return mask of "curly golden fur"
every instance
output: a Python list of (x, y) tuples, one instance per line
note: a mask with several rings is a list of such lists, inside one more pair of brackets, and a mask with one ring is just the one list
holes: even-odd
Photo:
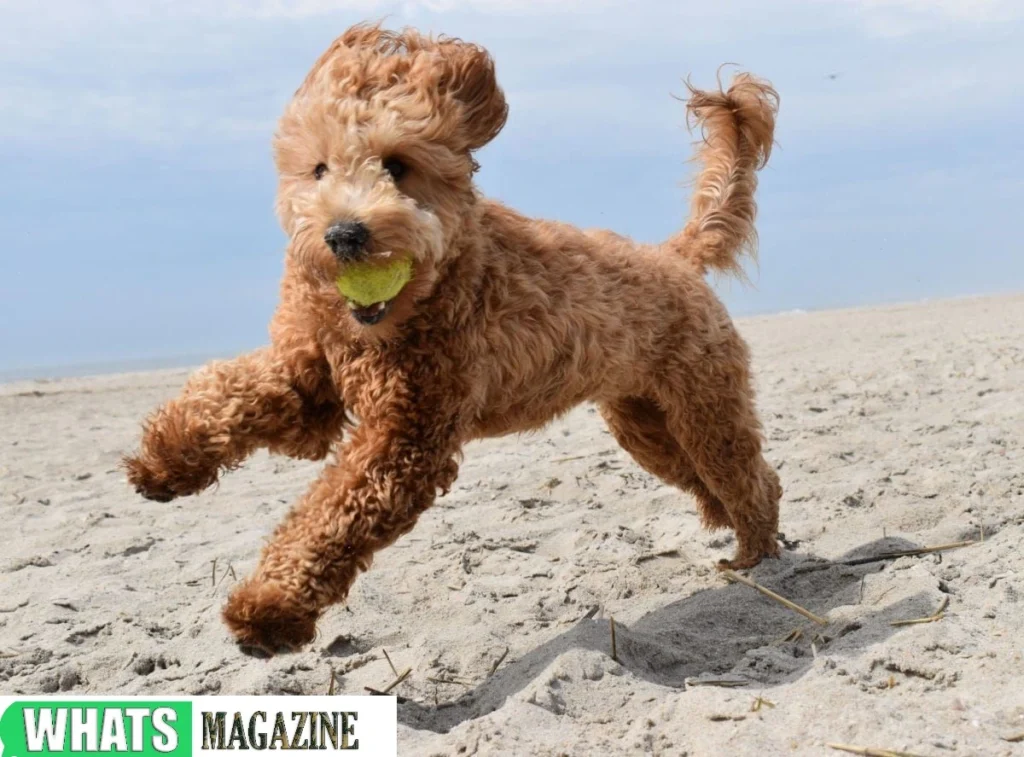
[[(755, 173), (770, 155), (778, 98), (769, 84), (741, 73), (724, 92), (692, 90), (687, 111), (703, 130), (691, 221), (664, 245), (641, 245), (613, 233), (528, 218), (476, 193), (474, 151), (498, 135), (508, 109), (487, 51), (462, 41), (359, 25), (346, 32), (319, 58), (283, 114), (274, 143), (280, 180), (276, 208), (289, 240), (279, 306), (271, 324), (271, 346), (231, 361), (212, 363), (192, 377), (182, 394), (147, 419), (140, 452), (125, 461), (131, 484), (146, 497), (160, 501), (201, 491), (259, 447), (308, 460), (334, 456), (275, 532), (254, 572), (231, 595), (223, 617), (240, 642), (274, 651), (310, 642), (323, 609), (345, 598), (358, 573), (369, 568), (374, 554), (413, 528), (419, 516), (455, 481), (462, 447), (470, 440), (536, 429), (585, 400), (597, 402), (617, 441), (649, 472), (695, 495), (705, 526), (734, 528), (738, 547), (729, 567), (745, 568), (775, 554), (780, 480), (761, 455), (762, 435), (754, 404), (747, 348), (703, 276), (708, 269), (737, 270), (740, 254), (754, 244)], [(344, 301), (333, 283), (347, 260), (383, 258), (409, 256), (414, 278), (392, 301), (366, 312)], [(337, 250), (324, 236), (336, 223), (359, 224), (354, 244)]]

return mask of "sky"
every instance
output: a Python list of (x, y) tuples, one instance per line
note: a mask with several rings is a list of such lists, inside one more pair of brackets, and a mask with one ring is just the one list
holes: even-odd
[(629, 0), (411, 0), (399, 3), (347, 0), (49, 0), (46, 14), (22, 0), (0, 1), (0, 376), (56, 374), (69, 366), (128, 365), (232, 354), (264, 344), (277, 297), (285, 240), (271, 209), (275, 184), (270, 145), (277, 117), (315, 58), (350, 24), (367, 19), (462, 37), (491, 50), (511, 109), (507, 127), (479, 156), (481, 191), (531, 215), (612, 229), (648, 243), (664, 240), (686, 220), (691, 139), (679, 100), (687, 75), (699, 86), (712, 86), (719, 65), (729, 62), (771, 80), (782, 95), (776, 149), (759, 185), (760, 263), (749, 268), (751, 285), (722, 280), (716, 286), (735, 315), (830, 308), (1024, 290), (1024, 261), (1017, 226), (1024, 197), (1024, 4), (1016, 0)]

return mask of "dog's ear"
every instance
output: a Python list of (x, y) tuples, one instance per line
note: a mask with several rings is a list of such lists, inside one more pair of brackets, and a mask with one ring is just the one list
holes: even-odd
[(438, 48), (444, 62), (444, 71), (439, 82), (439, 89), (462, 107), (461, 126), (470, 150), (478, 149), (492, 140), (504, 127), (508, 113), (508, 108), (503, 92), (497, 83), (494, 62), (488, 52), (479, 46), (452, 39), (439, 40)]

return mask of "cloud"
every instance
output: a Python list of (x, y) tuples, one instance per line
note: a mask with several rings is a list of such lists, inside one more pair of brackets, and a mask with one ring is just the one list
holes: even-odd
[[(172, 14), (227, 19), (304, 19), (348, 13), (357, 13), (372, 17), (391, 16), (414, 17), (423, 13), (437, 14), (468, 13), (487, 15), (526, 15), (531, 16), (572, 15), (614, 5), (614, 0), (397, 0), (277, 0), (224, 0), (214, 3), (197, 0), (162, 0), (163, 9)], [(121, 0), (129, 5), (130, 0)]]
[[(710, 83), (710, 71), (729, 59), (770, 76), (783, 92), (783, 132), (810, 138), (891, 127), (895, 132), (927, 129), (1007, 111), (1019, 101), (1009, 97), (1022, 61), (1008, 32), (1020, 29), (1024, 6), (1019, 0), (782, 0), (769, 4), (754, 0), (711, 4), (701, 0), (639, 0), (629, 5), (603, 0), (231, 0), (98, 0), (88, 3), (54, 0), (45, 16), (24, 3), (0, 0), (0, 136), (17, 144), (51, 142), (64, 151), (106, 140), (128, 140), (149, 148), (196, 142), (215, 144), (258, 138), (266, 143), (282, 105), (313, 58), (338, 30), (355, 20), (389, 15), (392, 25), (413, 24), (486, 42), (493, 50), (519, 125), (557, 135), (578, 131), (597, 151), (654, 149), (682, 124), (682, 116), (667, 94), (680, 91), (680, 77), (693, 72), (698, 83)], [(826, 81), (825, 73), (839, 70), (842, 78)], [(619, 145), (605, 142), (613, 133)]]
[[(976, 24), (989, 24), (1021, 18), (1024, 12), (1018, 0), (838, 0), (839, 4), (857, 9), (866, 15), (877, 20), (890, 20), (896, 18), (924, 20), (951, 20)], [(837, 0), (819, 0), (833, 5)]]
[(29, 138), (34, 142), (59, 141), (73, 134), (79, 146), (107, 140), (118, 140), (150, 147), (170, 147), (196, 141), (215, 141), (225, 138), (235, 140), (253, 135), (266, 142), (276, 120), (268, 115), (225, 111), (221, 104), (238, 92), (218, 89), (180, 89), (160, 91), (107, 91), (99, 89), (83, 89), (52, 91), (26, 86), (0, 87), (0, 139), (24, 141)]
[[(347, 13), (413, 15), (423, 12), (440, 14), (469, 13), (488, 15), (506, 14), (538, 16), (589, 14), (601, 9), (629, 10), (638, 15), (678, 7), (690, 16), (700, 17), (707, 14), (710, 5), (704, 0), (651, 0), (633, 4), (628, 8), (611, 0), (223, 0), (214, 3), (201, 0), (151, 0), (144, 2), (129, 0), (105, 0), (87, 5), (71, 0), (50, 3), (64, 12), (66, 6), (78, 21), (87, 16), (129, 15), (137, 19), (160, 17), (197, 17), (227, 19), (253, 18), (260, 19), (300, 19)], [(783, 13), (822, 4), (844, 6), (865, 14), (886, 17), (897, 14), (987, 23), (1017, 18), (1023, 14), (1018, 0), (781, 0), (772, 4), (772, 10)], [(714, 14), (732, 15), (732, 11), (762, 4), (733, 0), (719, 4), (712, 10)], [(0, 10), (9, 10), (24, 4), (11, 1), (0, 4)]]

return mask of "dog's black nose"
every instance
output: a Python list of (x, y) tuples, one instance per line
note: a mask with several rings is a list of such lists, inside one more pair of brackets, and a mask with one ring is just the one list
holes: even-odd
[(324, 238), (327, 245), (339, 259), (348, 260), (359, 258), (370, 237), (369, 229), (363, 223), (354, 221), (345, 221), (333, 224), (326, 230)]

